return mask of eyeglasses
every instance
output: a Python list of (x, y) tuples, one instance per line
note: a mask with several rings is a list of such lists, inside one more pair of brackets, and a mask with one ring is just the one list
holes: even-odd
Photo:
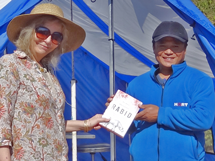
[(52, 43), (56, 44), (54, 45), (59, 45), (62, 41), (63, 40), (63, 36), (62, 33), (58, 32), (55, 32), (51, 34), (51, 33), (49, 29), (45, 27), (40, 26), (35, 29), (35, 30), (37, 38), (44, 40), (46, 39), (51, 35), (51, 39)]

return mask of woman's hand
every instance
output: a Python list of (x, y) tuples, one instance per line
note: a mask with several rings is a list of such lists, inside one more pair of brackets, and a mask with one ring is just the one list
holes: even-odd
[(109, 120), (110, 119), (102, 118), (102, 114), (96, 114), (96, 115), (90, 118), (91, 119), (83, 120), (66, 120), (65, 122), (66, 128), (66, 132), (80, 131), (82, 130), (86, 132), (87, 132), (93, 129), (97, 130), (101, 128), (102, 127), (98, 124), (101, 122), (108, 122)]
[(89, 119), (88, 120), (88, 126), (89, 130), (95, 129), (96, 130), (100, 129), (102, 127), (98, 124), (101, 122), (108, 122), (109, 120), (110, 119), (102, 118), (102, 114), (96, 114), (96, 115), (92, 117)]

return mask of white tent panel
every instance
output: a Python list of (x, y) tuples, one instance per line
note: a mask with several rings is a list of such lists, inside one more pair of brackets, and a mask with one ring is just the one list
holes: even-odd
[[(156, 63), (153, 52), (152, 48), (151, 37), (155, 28), (157, 27), (159, 23), (166, 20), (170, 20), (177, 21), (183, 24), (187, 31), (190, 38), (193, 36), (193, 32), (192, 28), (175, 13), (167, 4), (160, 0), (128, 0), (126, 1), (122, 0), (114, 1), (114, 10), (113, 14), (114, 16), (113, 20), (114, 24), (114, 32), (116, 33), (124, 40), (134, 48), (150, 60)], [(108, 42), (109, 37), (84, 13), (72, 2), (72, 14), (70, 9), (71, 7), (70, 0), (52, 0), (51, 3), (57, 4), (62, 8), (66, 18), (71, 19), (71, 13), (73, 16), (73, 21), (81, 26), (85, 29), (86, 33), (86, 38), (82, 46), (88, 51), (105, 63), (109, 66), (110, 47), (109, 40)], [(115, 56), (115, 70), (122, 74), (132, 75), (136, 76), (146, 72), (149, 70), (149, 67), (144, 64), (123, 49), (115, 42), (114, 50)], [(191, 66), (196, 68), (204, 72), (213, 77), (211, 70), (206, 59), (205, 55), (202, 51), (197, 41), (190, 39), (188, 43), (187, 53), (186, 58), (187, 63)], [(93, 3), (92, 1), (88, 0), (83, 0), (88, 6), (105, 24), (109, 25), (109, 19), (108, 0), (97, 0)], [(42, 3), (49, 1), (47, 0), (43, 0)]]
[(0, 10), (10, 2), (12, 0), (0, 0)]
[[(190, 38), (192, 37), (193, 31), (191, 27), (184, 21), (166, 4), (160, 0), (147, 1), (149, 0), (130, 0), (126, 1), (122, 0), (114, 1), (114, 31), (122, 38), (128, 43), (145, 56), (152, 61), (156, 63), (152, 49), (151, 37), (154, 30), (158, 25), (161, 21), (170, 20), (177, 21), (183, 24), (187, 31)], [(141, 65), (142, 63), (126, 55), (124, 50), (117, 50), (117, 47), (115, 47), (115, 51), (116, 71), (125, 74), (135, 75), (139, 75), (150, 69), (144, 65)], [(190, 39), (188, 44), (186, 60), (189, 65), (201, 70), (211, 76), (213, 76), (204, 54), (199, 46), (197, 40)], [(95, 48), (89, 51), (92, 53), (107, 64), (108, 64), (109, 46), (107, 42), (108, 37), (102, 37), (102, 39), (103, 45), (99, 45), (102, 43), (98, 40), (96, 41), (99, 43), (93, 43), (94, 40), (99, 38), (101, 40), (101, 37), (97, 37), (97, 34), (91, 32), (92, 36), (85, 40), (84, 46), (89, 43), (89, 41), (92, 41), (91, 45), (95, 44), (94, 45)], [(97, 1), (93, 3), (88, 0), (84, 0), (84, 1), (98, 17), (104, 21), (108, 26), (108, 1), (105, 0)], [(127, 63), (119, 67), (118, 68), (118, 64), (123, 64), (116, 61), (119, 59)], [(89, 33), (91, 29), (85, 23), (86, 27), (83, 28)], [(86, 21), (85, 17), (80, 25), (82, 26)], [(92, 50), (98, 50), (100, 53), (96, 54)], [(106, 43), (106, 47), (102, 46)], [(131, 58), (133, 60), (126, 61)], [(82, 15), (78, 15), (79, 18)], [(77, 21), (78, 25), (79, 23), (78, 19)], [(95, 37), (92, 39), (90, 38)]]
[[(93, 22), (82, 12), (80, 10), (74, 3), (73, 5), (74, 21), (84, 28), (86, 32), (86, 38), (82, 46), (95, 56), (108, 65), (109, 63), (109, 57), (110, 53), (109, 44), (109, 40), (108, 42), (109, 37), (94, 24), (96, 23)], [(123, 49), (118, 45), (115, 42), (115, 47), (114, 45), (115, 51), (115, 70), (120, 73), (124, 74), (137, 75), (141, 74), (145, 71), (148, 71), (148, 67), (132, 56)], [(108, 8), (108, 3), (106, 7)], [(108, 17), (105, 18), (108, 19)], [(92, 3), (95, 4), (97, 3)]]

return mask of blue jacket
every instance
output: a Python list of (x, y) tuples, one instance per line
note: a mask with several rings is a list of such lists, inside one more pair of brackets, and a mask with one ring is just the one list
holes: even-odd
[(133, 96), (143, 102), (143, 104), (153, 104), (159, 107), (158, 117), (156, 123), (152, 123), (141, 121), (134, 121), (135, 131), (132, 135), (133, 137), (130, 148), (130, 152), (134, 161), (203, 161), (205, 156), (204, 147), (204, 131), (210, 128), (214, 120), (215, 108), (215, 100), (214, 89), (212, 80), (209, 76), (202, 72), (186, 65), (186, 61), (180, 64), (172, 66), (173, 73), (166, 82), (165, 86), (160, 85), (157, 81), (155, 75), (158, 66), (154, 65), (149, 72), (137, 77), (132, 81), (130, 83), (127, 89), (127, 93)]

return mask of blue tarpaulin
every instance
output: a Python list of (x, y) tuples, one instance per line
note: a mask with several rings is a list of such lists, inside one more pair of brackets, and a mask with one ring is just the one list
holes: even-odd
[(25, 13), (29, 13), (29, 12), (32, 8), (35, 5), (41, 1), (42, 0), (22, 0), (16, 1), (12, 0), (14, 1), (9, 2), (6, 7), (5, 7), (0, 10), (1, 19), (0, 24), (0, 55), (3, 55), (3, 53), (9, 42), (6, 34), (6, 30), (7, 26), (11, 19), (21, 14)]

